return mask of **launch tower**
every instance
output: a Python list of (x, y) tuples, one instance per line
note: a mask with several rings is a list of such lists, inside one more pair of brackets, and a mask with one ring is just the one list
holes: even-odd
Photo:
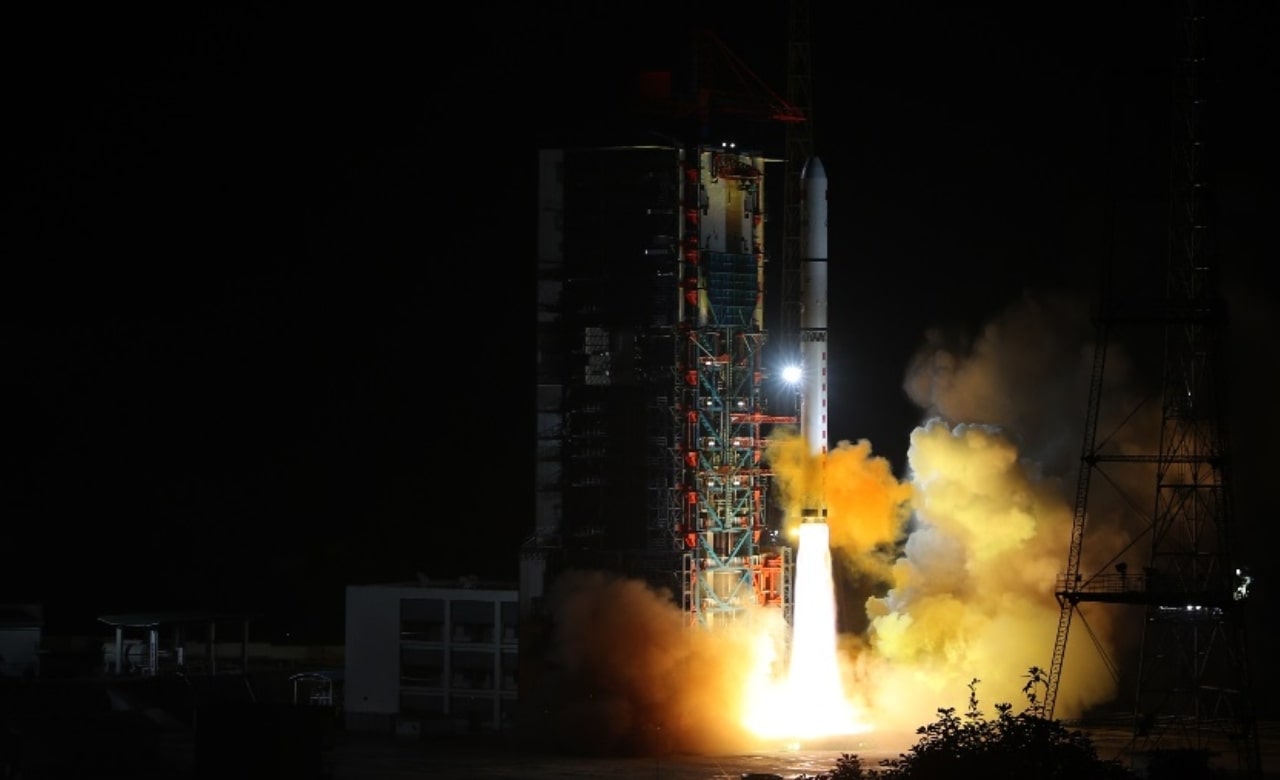
[(769, 471), (763, 459), (767, 426), (795, 422), (795, 418), (768, 415), (764, 397), (765, 158), (724, 146), (717, 148), (698, 147), (685, 170), (676, 371), (679, 382), (676, 398), (679, 512), (676, 521), (683, 534), (683, 605), (691, 620), (708, 627), (737, 622), (755, 606), (788, 607), (791, 602), (791, 548), (766, 545)]
[(521, 576), (526, 611), (541, 597), (545, 583), (567, 568), (610, 571), (679, 593), (679, 540), (673, 523), (673, 337), (679, 313), (678, 291), (684, 149), (674, 145), (633, 145), (545, 149), (539, 155), (539, 229), (538, 244), (535, 528), (522, 553)]
[(536, 528), (521, 554), (522, 608), (531, 612), (550, 582), (567, 569), (594, 569), (642, 579), (678, 599), (693, 625), (718, 626), (741, 621), (756, 606), (790, 608), (793, 553), (768, 528), (771, 474), (763, 455), (770, 426), (796, 423), (796, 417), (770, 415), (764, 392), (766, 163), (764, 155), (723, 145), (684, 145), (673, 143), (543, 150), (540, 157), (540, 218)]
[(790, 618), (792, 551), (770, 525), (771, 477), (764, 450), (772, 426), (796, 424), (795, 409), (772, 415), (766, 391), (766, 184), (783, 161), (729, 141), (738, 135), (763, 141), (783, 126), (804, 124), (806, 115), (770, 90), (716, 35), (705, 29), (692, 38), (692, 72), (661, 71), (641, 73), (631, 130), (623, 133), (639, 143), (542, 150), (540, 166), (536, 524), (521, 556), (522, 608), (526, 616), (561, 570), (591, 568), (642, 577), (682, 605), (691, 625), (718, 626), (739, 622), (759, 607), (778, 607)]
[[(1203, 16), (1188, 6), (1181, 19), (1187, 45), (1178, 79), (1181, 114), (1175, 124), (1172, 222), (1163, 297), (1151, 308), (1118, 305), (1105, 295), (1099, 317), (1079, 482), (1066, 572), (1059, 577), (1056, 592), (1061, 610), (1044, 709), (1053, 717), (1073, 619), (1087, 624), (1090, 609), (1111, 608), (1142, 616), (1139, 659), (1132, 686), (1132, 739), (1126, 751), (1136, 767), (1144, 764), (1153, 774), (1177, 767), (1176, 777), (1208, 776), (1208, 761), (1214, 756), (1235, 757), (1236, 768), (1251, 776), (1260, 775), (1258, 738), (1250, 696), (1245, 635), (1250, 579), (1240, 559), (1241, 526), (1232, 510), (1231, 459), (1225, 422), (1224, 353), (1225, 306), (1218, 285), (1220, 262), (1211, 241), (1203, 127)], [(1127, 548), (1085, 556), (1085, 523), (1106, 511), (1098, 487), (1121, 493), (1118, 505), (1143, 506), (1122, 492), (1131, 484), (1154, 485), (1154, 501), (1146, 502), (1136, 540)], [(1120, 393), (1103, 381), (1108, 348), (1116, 343), (1163, 357), (1158, 409), (1147, 415), (1138, 404), (1128, 409)], [(1104, 561), (1101, 570), (1089, 570), (1082, 560)], [(1140, 557), (1140, 566), (1129, 567), (1126, 556)], [(1145, 420), (1155, 436), (1140, 433)]]

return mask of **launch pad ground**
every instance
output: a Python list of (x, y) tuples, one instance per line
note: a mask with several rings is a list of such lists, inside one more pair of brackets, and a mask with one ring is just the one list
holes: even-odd
[[(129, 777), (138, 780), (253, 778), (324, 780), (392, 780), (433, 777), (455, 780), (594, 780), (739, 780), (745, 776), (812, 777), (833, 770), (842, 754), (858, 755), (865, 770), (872, 773), (884, 759), (896, 757), (917, 743), (918, 735), (878, 731), (790, 748), (784, 745), (743, 754), (624, 757), (573, 753), (513, 736), (400, 736), (343, 729), (331, 709), (280, 703), (224, 702), (184, 714), (141, 699), (141, 689), (154, 692), (153, 681), (144, 680), (129, 691), (120, 680), (105, 689), (113, 706), (107, 707), (100, 683), (0, 687), (0, 776), (67, 778)], [(1280, 780), (1280, 720), (1259, 723), (1262, 778)], [(1114, 722), (1107, 728), (1085, 728), (1101, 758), (1114, 758), (1126, 751), (1129, 729)], [(1223, 780), (1235, 777), (1234, 755), (1213, 762)]]
[[(813, 777), (833, 769), (842, 753), (857, 754), (865, 769), (874, 771), (882, 759), (895, 757), (906, 750), (897, 739), (893, 748), (885, 748), (872, 739), (810, 749), (721, 756), (667, 756), (640, 758), (584, 757), (555, 755), (482, 741), (405, 740), (386, 735), (346, 734), (326, 759), (326, 777), (335, 780), (396, 780), (426, 777), (446, 777), (457, 780), (549, 780), (564, 778), (583, 780), (738, 780), (745, 776), (777, 776), (790, 780), (800, 776)], [(1280, 778), (1280, 724), (1268, 722), (1261, 728), (1263, 779)], [(1100, 756), (1107, 758), (1123, 747), (1124, 734), (1103, 732), (1093, 736)], [(1232, 777), (1228, 770), (1219, 776)]]
[(398, 742), (394, 737), (364, 736), (347, 739), (332, 752), (328, 765), (332, 780), (395, 780), (428, 777), (447, 777), (453, 780), (549, 780), (564, 778), (614, 780), (738, 780), (745, 775), (775, 775), (791, 780), (801, 775), (812, 777), (833, 769), (842, 753), (858, 753), (865, 766), (875, 767), (879, 760), (892, 754), (858, 749), (836, 750), (802, 750), (728, 756), (675, 756), (636, 758), (580, 757), (541, 754), (474, 743), (460, 745), (431, 741)]
[[(728, 756), (674, 756), (637, 758), (579, 757), (535, 753), (490, 745), (481, 742), (457, 744), (441, 741), (405, 741), (384, 735), (348, 735), (329, 757), (327, 777), (337, 780), (396, 780), (425, 777), (447, 777), (453, 780), (550, 780), (568, 777), (581, 780), (738, 780), (745, 776), (777, 776), (790, 780), (800, 776), (813, 777), (833, 769), (842, 753), (858, 754), (865, 769), (874, 771), (882, 759), (897, 757), (902, 749), (884, 749), (871, 742), (849, 744), (842, 749), (787, 750)], [(1263, 778), (1280, 778), (1280, 726), (1268, 724), (1263, 741)], [(1122, 735), (1099, 735), (1095, 741), (1103, 758), (1120, 747)]]
[[(672, 755), (640, 757), (577, 756), (521, 747), (502, 740), (479, 738), (449, 738), (409, 739), (392, 735), (342, 732), (318, 755), (286, 749), (249, 753), (233, 743), (214, 747), (219, 759), (210, 763), (211, 754), (198, 748), (190, 730), (174, 729), (149, 738), (146, 756), (125, 757), (137, 740), (122, 739), (117, 729), (103, 738), (118, 743), (113, 751), (98, 743), (98, 762), (68, 764), (70, 744), (59, 754), (64, 761), (38, 764), (44, 778), (132, 777), (138, 780), (271, 777), (313, 780), (419, 780), (425, 777), (461, 780), (740, 780), (745, 777), (812, 778), (833, 769), (842, 754), (858, 754), (866, 771), (874, 772), (882, 759), (895, 757), (906, 748), (887, 748), (869, 741), (824, 746), (820, 749), (784, 750), (736, 755)], [(1280, 780), (1280, 723), (1268, 722), (1261, 731), (1263, 780)], [(1124, 734), (1117, 732), (1092, 735), (1101, 757), (1111, 757), (1123, 746)], [(1216, 775), (1224, 780), (1239, 776), (1228, 770)]]

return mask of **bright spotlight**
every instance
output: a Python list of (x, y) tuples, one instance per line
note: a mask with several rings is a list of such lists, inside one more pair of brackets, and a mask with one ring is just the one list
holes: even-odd
[(802, 374), (801, 368), (797, 365), (789, 365), (784, 368), (782, 372), (783, 381), (789, 384), (796, 384), (801, 380)]

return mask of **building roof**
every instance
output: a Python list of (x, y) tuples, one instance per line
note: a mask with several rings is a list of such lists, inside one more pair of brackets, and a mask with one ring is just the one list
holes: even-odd
[(146, 612), (115, 614), (99, 616), (98, 620), (109, 625), (119, 627), (152, 627), (163, 625), (236, 621), (250, 620), (254, 615), (238, 613), (206, 612), (198, 611), (161, 611), (159, 612)]
[(379, 582), (349, 585), (348, 587), (367, 588), (418, 588), (436, 590), (516, 591), (520, 590), (518, 582), (512, 581), (503, 581), (483, 580), (474, 576), (466, 576), (449, 579), (430, 579), (424, 574), (419, 573), (416, 580), (392, 582)]
[(324, 669), (300, 672), (293, 674), (288, 678), (292, 681), (314, 681), (339, 682), (345, 680), (345, 671), (340, 669)]
[(0, 605), (0, 627), (9, 628), (38, 628), (44, 626), (42, 606), (36, 604)]
[(348, 589), (383, 589), (429, 591), (435, 593), (463, 594), (468, 593), (499, 594), (514, 595), (519, 593), (519, 585), (514, 583), (486, 583), (480, 582), (465, 584), (454, 581), (432, 581), (428, 582), (418, 581), (402, 581), (400, 582), (384, 582), (348, 585)]

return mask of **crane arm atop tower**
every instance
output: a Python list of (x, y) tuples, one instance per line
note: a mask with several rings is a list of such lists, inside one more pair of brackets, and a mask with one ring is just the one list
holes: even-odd
[(726, 43), (711, 31), (705, 31), (703, 35), (709, 46), (737, 81), (738, 88), (733, 94), (754, 96), (755, 102), (745, 100), (739, 105), (720, 105), (722, 109), (759, 116), (770, 120), (786, 122), (803, 122), (808, 120), (804, 111), (778, 94), (731, 50)]
[(694, 72), (689, 80), (681, 80), (668, 71), (646, 72), (639, 75), (637, 107), (643, 112), (680, 116), (698, 115), (704, 122), (716, 115), (731, 115), (766, 122), (782, 122), (792, 126), (809, 121), (806, 111), (785, 98), (772, 88), (751, 68), (713, 31), (699, 30), (692, 45)]

